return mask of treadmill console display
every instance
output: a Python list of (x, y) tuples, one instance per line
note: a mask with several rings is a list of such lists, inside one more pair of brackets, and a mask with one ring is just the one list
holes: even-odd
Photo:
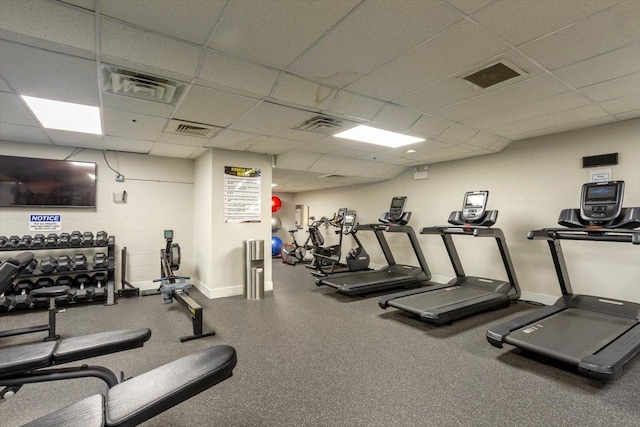
[(351, 233), (355, 225), (355, 215), (353, 214), (348, 214), (344, 217), (343, 228), (343, 234), (347, 234)]
[(396, 222), (400, 220), (403, 216), (407, 198), (406, 196), (397, 196), (392, 199), (390, 208), (388, 214), (388, 220), (391, 222)]
[(481, 219), (485, 213), (489, 192), (487, 191), (474, 191), (470, 192), (467, 192), (464, 199), (461, 216), (464, 221), (473, 222)]
[(613, 220), (619, 216), (621, 212), (624, 190), (624, 181), (608, 181), (610, 182), (592, 183), (583, 184), (581, 200), (581, 216), (584, 221), (609, 221)]
[(348, 209), (346, 208), (340, 208), (337, 213), (336, 216), (336, 221), (337, 223), (341, 223), (344, 219), (346, 214), (347, 214)]

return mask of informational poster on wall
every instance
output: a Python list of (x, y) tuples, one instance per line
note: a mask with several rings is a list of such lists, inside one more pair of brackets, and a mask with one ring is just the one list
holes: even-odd
[(250, 223), (260, 222), (261, 214), (261, 170), (253, 168), (225, 166), (224, 179), (224, 219), (225, 223)]
[(61, 222), (61, 215), (57, 214), (29, 214), (29, 231), (34, 232), (60, 231), (62, 229)]

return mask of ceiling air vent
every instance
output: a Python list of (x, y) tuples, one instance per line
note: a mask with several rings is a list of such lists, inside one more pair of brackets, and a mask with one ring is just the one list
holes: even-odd
[(325, 135), (332, 135), (351, 128), (359, 124), (359, 123), (348, 120), (338, 118), (324, 115), (318, 115), (306, 120), (301, 124), (292, 129), (317, 133)]
[(346, 178), (346, 176), (345, 175), (331, 174), (326, 174), (328, 175), (323, 175), (319, 176), (319, 178), (328, 179), (337, 179)]
[(105, 66), (103, 69), (104, 91), (116, 94), (165, 103), (175, 103), (184, 87), (183, 83), (162, 78), (122, 69), (111, 66)]
[(465, 80), (481, 88), (485, 89), (513, 78), (520, 76), (525, 73), (515, 70), (514, 67), (507, 66), (504, 62), (499, 62), (462, 78)]
[(171, 119), (165, 128), (163, 132), (209, 139), (221, 128), (204, 124), (196, 123), (173, 119)]

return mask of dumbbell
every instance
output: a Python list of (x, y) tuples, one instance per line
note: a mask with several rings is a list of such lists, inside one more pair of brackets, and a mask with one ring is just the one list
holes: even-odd
[(91, 278), (86, 274), (81, 274), (76, 276), (74, 280), (77, 287), (74, 287), (71, 291), (74, 300), (85, 300), (92, 297), (93, 292), (90, 293), (88, 287), (91, 282)]
[(1, 236), (0, 237), (0, 248), (4, 246), (8, 240), (9, 239), (5, 236), (3, 235)]
[(15, 296), (13, 295), (1, 295), (0, 298), (0, 312), (4, 312), (8, 311), (12, 308), (14, 304), (14, 300)]
[(100, 269), (107, 268), (108, 266), (108, 259), (106, 254), (101, 252), (94, 254), (93, 259), (93, 268), (96, 269)]
[(45, 236), (42, 234), (36, 234), (33, 238), (31, 242), (31, 247), (35, 248), (38, 247), (43, 247), (45, 242)]
[(15, 295), (13, 303), (13, 308), (18, 309), (28, 309), (32, 303), (32, 299), (29, 293), (33, 288), (34, 284), (30, 280), (23, 279), (23, 280), (18, 281), (18, 283), (14, 285), (14, 290), (15, 288), (17, 294)]
[(51, 233), (49, 234), (48, 234), (44, 242), (46, 247), (53, 247), (57, 246), (58, 239), (58, 235), (55, 233)]
[[(56, 280), (55, 285), (58, 286), (65, 286), (72, 287), (73, 283), (73, 279), (71, 277), (67, 276), (61, 276)], [(56, 303), (65, 303), (69, 302), (72, 298), (72, 297), (71, 293), (65, 295), (59, 296), (55, 298)]]
[(83, 239), (82, 234), (78, 231), (74, 231), (70, 234), (69, 241), (69, 245), (72, 246), (78, 246), (82, 245)]
[(94, 236), (92, 232), (84, 232), (82, 235), (83, 241), (83, 245), (86, 246), (92, 246), (94, 241)]
[(43, 273), (48, 274), (53, 273), (57, 266), (57, 259), (51, 256), (48, 256), (40, 260), (40, 269)]
[(97, 272), (92, 277), (92, 281), (94, 286), (93, 291), (95, 298), (106, 298), (106, 288), (105, 288), (107, 280), (107, 272)]
[(106, 246), (108, 243), (108, 236), (107, 232), (103, 231), (99, 231), (96, 235), (95, 241), (94, 241), (96, 246)]
[[(54, 280), (48, 277), (38, 277), (34, 283), (34, 289), (38, 289), (43, 288), (50, 287), (55, 285)], [(49, 297), (35, 297), (31, 299), (34, 307), (47, 307), (49, 304)]]
[(87, 259), (85, 255), (83, 254), (75, 254), (72, 259), (73, 269), (76, 270), (86, 270), (87, 268)]
[(58, 246), (69, 246), (70, 244), (70, 234), (68, 233), (61, 233), (58, 238), (57, 245)]
[(56, 270), (60, 272), (68, 271), (71, 270), (72, 266), (72, 261), (70, 257), (66, 255), (62, 255), (57, 258), (57, 265)]
[(16, 246), (18, 248), (27, 248), (31, 245), (32, 237), (33, 236), (27, 235), (23, 235), (18, 242)]
[(32, 259), (22, 272), (22, 274), (31, 274), (34, 272), (36, 265), (37, 267), (38, 262), (36, 259)]
[(11, 235), (7, 240), (3, 246), (3, 247), (8, 248), (13, 248), (17, 247), (19, 240), (20, 242), (20, 237), (16, 235)]

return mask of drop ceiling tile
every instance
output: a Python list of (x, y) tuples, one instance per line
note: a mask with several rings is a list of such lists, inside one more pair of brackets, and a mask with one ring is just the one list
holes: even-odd
[(437, 150), (420, 153), (416, 153), (411, 157), (418, 161), (429, 161), (434, 160), (440, 158), (465, 154), (471, 153), (473, 151), (457, 146), (450, 146)]
[(378, 153), (368, 153), (359, 157), (361, 160), (365, 160), (377, 162), (383, 162), (387, 163), (386, 161), (391, 159), (398, 158), (391, 153), (380, 152), (376, 152)]
[(540, 1), (523, 1), (499, 0), (492, 3), (474, 13), (472, 18), (503, 37), (509, 42), (517, 46), (521, 44), (554, 31), (613, 5), (621, 0), (596, 0), (586, 2), (582, 0)]
[(500, 139), (487, 148), (491, 151), (495, 152), (499, 152), (501, 151), (513, 142), (509, 139), (505, 138), (500, 138)]
[[(158, 137), (157, 141), (167, 143), (179, 145), (185, 145), (197, 147), (209, 146), (210, 139), (197, 137), (186, 135), (180, 135), (166, 132), (162, 132)], [(222, 129), (218, 127), (217, 131), (221, 131)]]
[(443, 142), (456, 144), (461, 143), (465, 143), (469, 141), (478, 131), (477, 129), (461, 124), (457, 123), (453, 123), (444, 133), (440, 135), (437, 139)]
[(21, 142), (28, 143), (48, 144), (52, 144), (52, 141), (42, 129), (38, 127), (33, 127), (14, 124), (0, 123), (0, 140)]
[(99, 96), (97, 88), (97, 78), (95, 61), (86, 60), (57, 53), (42, 50), (0, 40), (0, 72), (9, 85), (19, 94), (95, 106), (99, 106)]
[(95, 0), (60, 0), (63, 2), (69, 4), (74, 5), (87, 10), (94, 11), (95, 9)]
[(451, 4), (467, 15), (469, 15), (481, 8), (489, 4), (493, 0), (446, 0)]
[(369, 168), (372, 162), (362, 160), (354, 159), (349, 159), (347, 163), (341, 166), (336, 169), (335, 174), (350, 176), (359, 176), (363, 175), (365, 171)]
[(438, 137), (441, 134), (453, 124), (453, 122), (436, 117), (425, 115), (421, 116), (409, 129), (413, 134), (426, 138)]
[(385, 163), (387, 163), (397, 165), (406, 165), (410, 164), (415, 163), (416, 159), (400, 158), (394, 158), (386, 160), (385, 159)]
[(474, 117), (462, 121), (468, 125), (480, 129), (487, 129), (497, 127), (502, 125), (527, 119), (541, 116), (560, 111), (567, 110), (586, 105), (592, 103), (587, 98), (573, 91), (568, 91), (559, 94), (527, 102), (500, 110)]
[(105, 134), (120, 137), (132, 139), (151, 140), (155, 140), (168, 122), (166, 118), (151, 116), (105, 108), (103, 109), (104, 127)]
[[(429, 112), (458, 102), (467, 99), (484, 94), (541, 74), (545, 71), (522, 54), (516, 51), (509, 51), (480, 62), (435, 82), (412, 91), (398, 98), (394, 99), (394, 103), (422, 112)], [(486, 89), (482, 89), (464, 80), (463, 77), (467, 76), (498, 62), (502, 62), (522, 73), (522, 75), (490, 87)]]
[(1, 77), (0, 78), (0, 91), (3, 92), (13, 92), (13, 91), (8, 85), (5, 80)]
[(6, 30), (49, 41), (90, 51), (95, 51), (95, 19), (93, 14), (59, 3), (42, 0), (32, 0), (28, 1), (18, 0), (3, 0), (0, 4), (0, 28)]
[(344, 141), (333, 137), (325, 137), (325, 138), (306, 144), (304, 147), (305, 150), (317, 153), (330, 153), (337, 150), (345, 148)]
[(634, 119), (640, 117), (640, 110), (636, 110), (631, 112), (616, 114), (616, 118), (620, 120), (625, 120)]
[(617, 114), (629, 112), (634, 111), (640, 109), (640, 93), (636, 93), (627, 96), (615, 99), (602, 102), (600, 104), (604, 109), (613, 114)]
[(363, 2), (303, 54), (287, 67), (287, 71), (317, 81), (337, 87), (343, 87), (374, 70), (399, 55), (438, 33), (462, 18), (461, 13), (446, 3), (427, 2), (419, 1), (404, 1), (401, 8), (395, 1), (377, 1)]
[(22, 102), (18, 95), (4, 92), (0, 92), (0, 122), (2, 123), (15, 124), (34, 127), (38, 127), (39, 123), (34, 117), (28, 109)]
[(573, 86), (579, 88), (623, 76), (640, 71), (640, 42), (633, 45), (629, 46), (576, 63), (561, 68), (554, 71), (554, 74)]
[(604, 82), (580, 88), (580, 92), (596, 102), (598, 102), (621, 97), (631, 93), (635, 93), (640, 92), (640, 72), (636, 72), (631, 74)]
[(279, 75), (277, 71), (255, 64), (228, 56), (211, 50), (207, 50), (202, 63), (199, 74), (199, 78), (203, 80), (213, 82), (225, 86), (265, 96), (269, 95)]
[(280, 77), (277, 82), (271, 94), (271, 97), (284, 101), (317, 109), (323, 109), (327, 107), (336, 93), (336, 90), (287, 73), (281, 73)]
[(397, 106), (387, 103), (374, 118), (372, 125), (379, 124), (388, 129), (397, 130), (405, 130), (410, 128), (421, 117), (421, 113), (409, 110), (403, 107)]
[(204, 145), (207, 147), (243, 150), (259, 142), (268, 138), (268, 136), (238, 131), (229, 129), (225, 129), (213, 137), (209, 142)]
[(369, 166), (360, 174), (366, 177), (374, 178), (378, 178), (382, 177), (386, 174), (395, 169), (394, 165), (381, 163), (368, 162)]
[(303, 148), (304, 144), (296, 141), (274, 137), (270, 137), (255, 144), (247, 148), (246, 151), (276, 155), (281, 154), (287, 151), (292, 150)]
[(497, 136), (483, 131), (480, 131), (473, 136), (467, 143), (470, 145), (480, 148), (487, 148), (498, 141), (498, 140), (503, 138)]
[(601, 117), (565, 124), (544, 129), (538, 129), (531, 132), (516, 135), (512, 136), (514, 140), (519, 140), (532, 138), (547, 135), (554, 134), (579, 129), (606, 124), (613, 122), (616, 120), (613, 116), (605, 116)]
[(498, 110), (522, 103), (525, 100), (532, 100), (567, 91), (567, 86), (556, 78), (550, 75), (541, 75), (502, 88), (432, 112), (432, 114), (446, 119), (455, 121), (459, 121), (490, 112)]
[(341, 149), (339, 150), (334, 151), (330, 154), (341, 157), (353, 158), (354, 159), (360, 158), (361, 159), (368, 154), (366, 151), (355, 150), (351, 149)]
[(226, 8), (215, 30), (208, 47), (278, 69), (283, 69), (309, 46), (334, 25), (359, 2), (355, 0), (342, 0), (308, 1), (303, 2), (282, 0), (274, 0), (266, 2), (246, 1), (231, 2)]
[(509, 46), (497, 37), (485, 31), (467, 20), (463, 20), (422, 44), (400, 55), (347, 87), (347, 89), (357, 93), (385, 100), (392, 100), (430, 83), (501, 53), (509, 50)]
[(386, 179), (390, 179), (394, 178), (402, 173), (406, 170), (406, 167), (400, 166), (394, 166), (394, 167), (382, 176), (382, 178)]
[[(546, 67), (552, 70), (586, 59), (635, 42), (640, 41), (640, 2), (633, 1), (620, 4), (590, 16), (575, 24), (543, 37), (521, 47), (522, 51), (536, 60)], [(604, 27), (607, 31), (601, 31)], [(566, 46), (572, 46), (568, 50)]]
[(501, 136), (510, 137), (543, 129), (555, 127), (597, 118), (607, 115), (602, 109), (594, 105), (589, 105), (564, 111), (509, 124), (490, 129), (490, 132)]
[(200, 151), (201, 148), (182, 145), (178, 145), (156, 142), (153, 147), (149, 153), (149, 155), (178, 158), (188, 158), (195, 153)]
[(321, 154), (298, 150), (294, 150), (283, 153), (277, 156), (276, 162), (277, 168), (299, 170), (303, 171), (307, 169), (317, 161), (321, 156)]
[(150, 101), (142, 99), (127, 96), (117, 95), (111, 93), (103, 92), (103, 107), (111, 109), (166, 118), (170, 118), (176, 106), (166, 103)]
[(74, 132), (62, 131), (60, 130), (46, 129), (45, 132), (54, 143), (56, 145), (62, 146), (86, 148), (102, 150), (104, 145), (104, 140), (102, 135), (98, 135)]
[(344, 90), (340, 90), (335, 96), (332, 103), (329, 108), (329, 113), (338, 113), (342, 115), (359, 119), (371, 120), (383, 107), (385, 103), (379, 100), (363, 96)]
[(321, 139), (326, 138), (326, 135), (310, 132), (292, 129), (287, 129), (283, 131), (276, 134), (275, 136), (282, 138), (294, 140), (302, 142), (310, 142), (317, 141)]
[(321, 157), (311, 166), (306, 171), (327, 174), (331, 174), (336, 172), (339, 168), (347, 163), (352, 161), (351, 159), (334, 156), (325, 154)]
[(109, 0), (101, 2), (101, 14), (157, 32), (166, 34), (198, 44), (205, 44), (226, 2), (225, 0), (191, 0), (187, 3), (166, 1), (159, 7), (157, 0)]
[(393, 149), (399, 156), (408, 157), (413, 154), (405, 153), (409, 149), (413, 149), (420, 153), (432, 151), (447, 148), (452, 144), (439, 141), (431, 140), (427, 140), (422, 142), (421, 142), (407, 146)]
[[(116, 137), (106, 135), (104, 141), (104, 149), (114, 151), (137, 153), (146, 154), (152, 149), (154, 142), (145, 140)], [(102, 150), (102, 147), (97, 148)]]
[(274, 135), (283, 131), (297, 126), (314, 115), (314, 113), (289, 107), (282, 106), (268, 102), (262, 102), (230, 125), (230, 128), (247, 132), (269, 135)]
[(143, 64), (162, 70), (166, 70), (188, 76), (195, 76), (198, 63), (200, 57), (201, 49), (194, 45), (138, 29), (110, 19), (101, 19), (101, 54)]
[(183, 100), (175, 111), (174, 118), (199, 123), (208, 124), (221, 127), (226, 127), (260, 102), (256, 99), (212, 89), (206, 88), (199, 86), (192, 86), (190, 90), (184, 95)]
[(203, 147), (198, 149), (188, 157), (190, 158), (188, 159), (196, 159), (202, 155), (210, 151), (212, 149)]

